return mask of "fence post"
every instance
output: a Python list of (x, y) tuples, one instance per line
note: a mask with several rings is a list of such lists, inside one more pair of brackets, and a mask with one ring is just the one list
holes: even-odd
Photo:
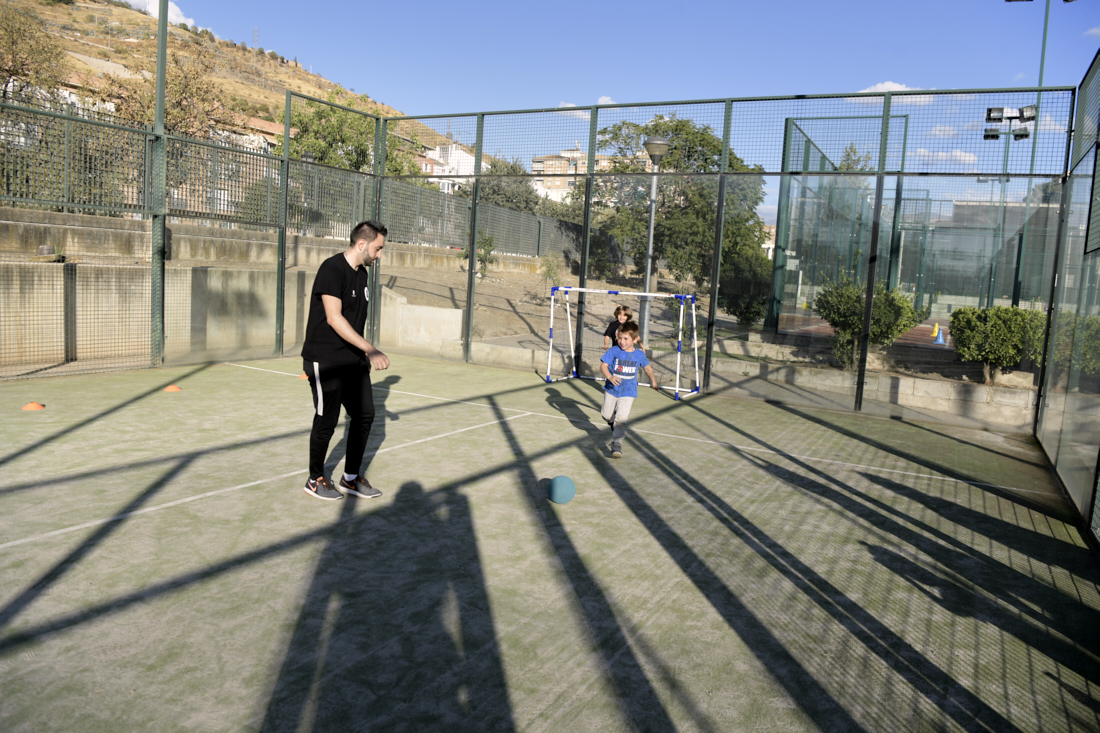
[(63, 200), (66, 204), (63, 208), (63, 212), (68, 213), (69, 209), (68, 204), (71, 200), (71, 161), (72, 157), (71, 144), (71, 118), (73, 114), (73, 105), (70, 103), (67, 107), (68, 113), (64, 120), (64, 129), (65, 133), (64, 148), (64, 157), (65, 161), (63, 169)]
[(790, 169), (790, 150), (793, 122), (793, 118), (787, 118), (785, 127), (777, 212), (777, 224), (773, 250), (773, 275), (772, 290), (768, 302), (768, 307), (763, 327), (778, 334), (780, 316), (782, 307), (786, 275), (786, 249), (789, 235), (790, 183), (790, 176), (786, 175)]
[(722, 147), (717, 203), (714, 247), (710, 280), (710, 287), (702, 383), (699, 387), (701, 392), (708, 392), (710, 388), (711, 368), (715, 338), (715, 323), (717, 315), (719, 284), (724, 235), (724, 215), (729, 157), (729, 144), (732, 122), (732, 100), (727, 100), (725, 104)]
[(160, 0), (157, 39), (157, 60), (153, 160), (151, 256), (150, 309), (150, 353), (152, 366), (160, 366), (163, 362), (164, 332), (164, 300), (166, 205), (167, 183), (167, 139), (165, 135), (164, 118), (166, 77), (168, 0)]
[[(585, 185), (585, 199), (581, 240), (579, 287), (583, 289), (587, 287), (589, 256), (591, 232), (591, 211), (594, 181), (593, 172), (595, 165), (595, 152), (597, 143), (598, 107), (592, 107), (590, 111), (590, 122)], [(577, 308), (577, 319), (575, 330), (574, 370), (579, 374), (582, 364), (583, 347), (585, 335), (584, 326), (586, 308), (586, 293), (582, 292), (578, 293)]]
[(469, 250), (467, 279), (466, 310), (463, 321), (463, 357), (466, 362), (471, 361), (471, 352), (473, 332), (473, 311), (475, 303), (475, 288), (477, 268), (478, 206), (482, 157), (484, 114), (477, 114), (474, 162), (474, 185), (470, 204), (469, 227)]
[[(374, 149), (375, 153), (373, 187), (372, 194), (371, 220), (377, 221), (381, 219), (384, 179), (387, 154), (388, 121), (376, 117)], [(369, 288), (372, 295), (369, 306), (368, 333), (366, 337), (373, 344), (377, 341), (380, 330), (381, 305), (380, 262), (376, 262), (371, 265), (369, 275)]]
[(887, 92), (884, 97), (883, 110), (883, 120), (880, 138), (879, 159), (877, 168), (875, 201), (872, 213), (872, 224), (867, 271), (867, 280), (864, 317), (860, 340), (859, 362), (857, 376), (854, 411), (861, 411), (864, 393), (867, 360), (875, 283), (875, 273), (878, 251), (878, 242), (880, 234), (886, 159), (890, 123), (891, 93)]
[(281, 356), (284, 350), (285, 318), (285, 274), (287, 257), (286, 248), (288, 193), (290, 136), (291, 124), (292, 94), (288, 89), (285, 96), (283, 144), (282, 159), (280, 163), (280, 184), (279, 193), (277, 268), (276, 276), (275, 355)]

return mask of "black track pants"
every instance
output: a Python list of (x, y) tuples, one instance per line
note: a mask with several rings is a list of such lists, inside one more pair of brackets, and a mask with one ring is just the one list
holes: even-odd
[(335, 366), (305, 361), (303, 368), (309, 379), (315, 410), (310, 438), (309, 470), (311, 480), (325, 475), (324, 465), (331, 439), (339, 420), (341, 404), (348, 414), (350, 423), (346, 449), (344, 473), (359, 473), (375, 412), (374, 408), (369, 365)]

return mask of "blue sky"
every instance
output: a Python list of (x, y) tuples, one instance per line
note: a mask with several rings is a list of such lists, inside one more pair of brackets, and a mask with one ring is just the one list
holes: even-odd
[[(1034, 86), (1038, 81), (1044, 7), (1042, 0), (1006, 3), (1002, 0), (849, 1), (842, 3), (803, 0), (775, 3), (687, 0), (677, 3), (558, 0), (554, 3), (496, 2), (347, 3), (334, 0), (245, 2), (218, 0), (178, 0), (169, 17), (210, 28), (218, 37), (251, 43), (257, 27), (260, 46), (297, 60), (329, 79), (410, 114), (450, 113), (595, 104), (843, 92), (892, 88), (941, 89)], [(1052, 1), (1044, 86), (1077, 85), (1100, 46), (1100, 0)], [(155, 5), (157, 0), (130, 0), (134, 6)]]

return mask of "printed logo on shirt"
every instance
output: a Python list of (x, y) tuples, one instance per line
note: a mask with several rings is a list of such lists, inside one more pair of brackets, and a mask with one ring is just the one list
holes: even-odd
[(351, 294), (354, 299), (356, 296), (356, 291), (353, 289)]
[(615, 363), (614, 371), (618, 373), (626, 376), (626, 378), (631, 379), (636, 376), (637, 367), (635, 363), (631, 362), (625, 363), (616, 358)]

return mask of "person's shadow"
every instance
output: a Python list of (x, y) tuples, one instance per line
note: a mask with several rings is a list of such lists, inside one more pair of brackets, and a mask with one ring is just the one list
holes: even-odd
[(467, 498), (453, 488), (426, 494), (419, 483), (409, 481), (400, 487), (392, 505), (373, 512), (356, 514), (354, 496), (346, 500), (318, 564), (263, 717), (262, 732), (401, 730), (512, 731), (514, 724)]

